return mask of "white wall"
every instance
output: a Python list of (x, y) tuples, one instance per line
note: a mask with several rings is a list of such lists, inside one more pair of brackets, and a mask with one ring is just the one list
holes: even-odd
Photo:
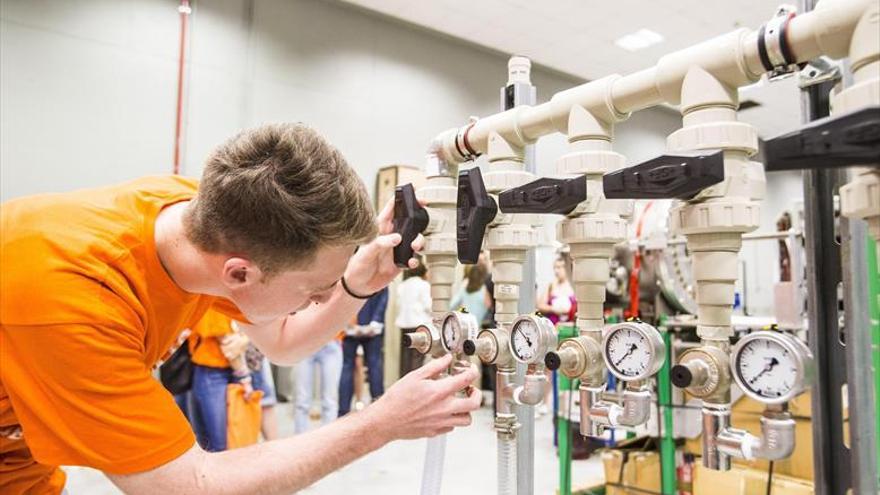
[[(183, 173), (197, 176), (208, 151), (238, 129), (268, 121), (290, 120), (307, 122), (320, 130), (339, 146), (372, 189), (375, 170), (391, 163), (420, 164), (428, 141), (440, 130), (463, 123), (469, 115), (485, 115), (498, 111), (498, 88), (506, 81), (506, 57), (332, 2), (271, 0), (214, 0), (197, 2), (192, 19)], [(4, 199), (45, 191), (62, 191), (171, 171), (179, 23), (175, 0), (5, 0), (0, 11), (0, 97), (1, 101), (0, 196)], [(645, 158), (662, 150), (664, 136), (678, 124), (678, 118), (667, 110), (643, 111), (619, 131), (619, 150), (633, 158)], [(541, 100), (580, 81), (536, 68), (533, 75)], [(565, 151), (565, 140), (555, 135), (539, 145), (539, 173), (552, 173), (554, 160)]]
[[(428, 141), (439, 131), (463, 123), (469, 115), (486, 115), (498, 111), (500, 86), (505, 82), (507, 57), (333, 2), (301, 0), (213, 0), (196, 2), (192, 21), (183, 173), (197, 176), (208, 150), (240, 128), (270, 121), (304, 121), (318, 128), (340, 147), (372, 190), (376, 169), (392, 163), (420, 164)], [(0, 5), (0, 196), (5, 199), (41, 192), (69, 190), (171, 171), (175, 110), (179, 18), (175, 0), (4, 0)], [(664, 151), (665, 136), (681, 124), (674, 111), (656, 109), (638, 113), (617, 128), (615, 148), (634, 164)], [(762, 231), (772, 230), (776, 216), (801, 195), (799, 176), (769, 175), (768, 196), (763, 208)], [(776, 247), (763, 243), (743, 250), (755, 291), (750, 299), (764, 311), (770, 310), (772, 273), (759, 260)], [(563, 136), (543, 138), (538, 147), (538, 174), (553, 175), (555, 161), (567, 148)], [(537, 68), (532, 73), (541, 100), (580, 81)], [(545, 247), (539, 254), (539, 266), (549, 266), (553, 250)], [(539, 269), (539, 282), (546, 283), (552, 273)]]

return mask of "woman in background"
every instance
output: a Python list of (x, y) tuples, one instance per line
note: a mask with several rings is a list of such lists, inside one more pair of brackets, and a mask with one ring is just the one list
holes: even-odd
[(456, 310), (463, 307), (476, 318), (477, 322), (482, 322), (492, 304), (491, 296), (485, 286), (487, 275), (486, 265), (477, 263), (479, 264), (467, 267), (465, 286), (460, 289), (453, 298), (450, 304), (450, 310)]
[[(403, 274), (403, 282), (398, 285), (396, 294), (397, 312), (395, 323), (402, 335), (415, 331), (418, 326), (432, 323), (432, 300), (430, 290), (430, 285), (426, 280), (427, 270), (422, 259), (418, 257), (419, 265), (415, 268), (405, 270)], [(404, 347), (401, 340), (400, 347), (400, 364), (399, 373), (401, 377), (422, 365), (424, 356)]]
[[(547, 290), (537, 294), (536, 306), (538, 310), (553, 323), (555, 327), (575, 321), (577, 310), (576, 297), (568, 276), (568, 261), (564, 255), (560, 254), (554, 261), (553, 267), (554, 271), (554, 280), (548, 285)], [(536, 408), (539, 415), (546, 415), (549, 411), (550, 396), (552, 392), (551, 387), (548, 387), (543, 403)]]
[(576, 319), (577, 304), (573, 288), (569, 281), (567, 263), (566, 259), (561, 255), (555, 259), (553, 267), (555, 279), (548, 286), (546, 291), (537, 293), (536, 308), (556, 326), (562, 323), (572, 322)]

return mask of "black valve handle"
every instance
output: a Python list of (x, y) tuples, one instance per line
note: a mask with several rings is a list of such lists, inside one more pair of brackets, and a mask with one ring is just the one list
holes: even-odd
[(586, 175), (573, 178), (565, 179), (542, 178), (521, 186), (507, 190), (499, 194), (498, 204), (501, 210), (506, 213), (552, 213), (565, 215), (574, 210), (579, 204), (587, 199), (587, 186)]
[(476, 353), (476, 343), (472, 340), (469, 339), (464, 341), (463, 346), (463, 351), (465, 355), (472, 356)]
[(416, 197), (412, 183), (397, 186), (395, 190), (394, 207), (393, 230), (401, 235), (402, 240), (393, 250), (394, 263), (399, 267), (405, 268), (414, 254), (411, 244), (416, 238), (421, 233), (427, 228), (429, 221), (427, 210), (420, 205)]
[(676, 387), (681, 388), (686, 388), (690, 386), (693, 380), (693, 374), (687, 366), (681, 365), (680, 364), (672, 367), (670, 371), (671, 380)]
[(709, 151), (703, 150), (692, 154), (682, 153), (671, 155), (663, 155), (633, 166), (605, 174), (603, 178), (603, 185), (605, 196), (611, 199), (691, 199), (704, 189), (720, 182), (724, 179), (724, 160), (722, 151)]
[(766, 171), (774, 171), (878, 164), (880, 160), (880, 106), (873, 106), (838, 116), (828, 117), (814, 121), (801, 128), (766, 141), (764, 149)]
[(551, 352), (546, 353), (544, 360), (545, 365), (548, 370), (554, 371), (560, 368), (562, 363), (560, 356), (555, 352)]
[(498, 210), (496, 202), (487, 193), (479, 167), (475, 167), (471, 169), (459, 171), (456, 220), (457, 232), (457, 253), (459, 261), (464, 264), (475, 264), (478, 260), (487, 226), (494, 220)]

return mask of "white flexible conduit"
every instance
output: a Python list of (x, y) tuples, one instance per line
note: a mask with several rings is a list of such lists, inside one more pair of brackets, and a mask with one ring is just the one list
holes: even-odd
[(497, 446), (498, 460), (497, 458), (498, 480), (498, 495), (516, 495), (517, 489), (517, 477), (516, 473), (517, 465), (517, 449), (515, 436), (504, 434), (498, 436)]
[(439, 495), (441, 487), (445, 457), (446, 434), (442, 434), (428, 439), (426, 443), (426, 451), (422, 476), (421, 495)]

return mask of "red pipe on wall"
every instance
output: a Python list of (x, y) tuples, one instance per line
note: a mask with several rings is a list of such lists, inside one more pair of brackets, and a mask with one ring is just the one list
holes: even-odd
[(180, 170), (180, 161), (183, 126), (184, 86), (186, 55), (186, 42), (189, 20), (189, 16), (192, 12), (189, 0), (181, 0), (178, 10), (180, 14), (180, 39), (177, 90), (176, 114), (174, 144), (173, 163), (173, 174), (179, 174)]

